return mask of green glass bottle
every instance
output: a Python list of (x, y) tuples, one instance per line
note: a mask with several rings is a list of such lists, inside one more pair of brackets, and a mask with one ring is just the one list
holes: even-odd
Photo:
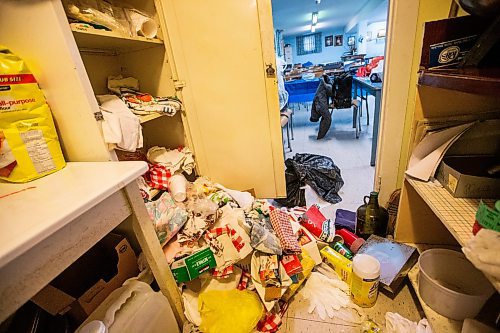
[(371, 192), (369, 197), (367, 196), (364, 197), (364, 204), (358, 208), (356, 216), (357, 217), (356, 234), (366, 240), (371, 234), (374, 234), (385, 238), (387, 232), (388, 218), (388, 214), (386, 209), (379, 206), (378, 199), (378, 192)]

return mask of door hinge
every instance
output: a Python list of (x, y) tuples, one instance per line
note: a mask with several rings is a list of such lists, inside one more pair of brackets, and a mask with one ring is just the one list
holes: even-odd
[(174, 86), (176, 90), (180, 90), (185, 87), (186, 87), (186, 82), (181, 80), (175, 80), (174, 82)]
[(95, 116), (96, 121), (103, 121), (104, 119), (103, 115), (101, 111), (96, 112), (94, 114), (94, 118)]

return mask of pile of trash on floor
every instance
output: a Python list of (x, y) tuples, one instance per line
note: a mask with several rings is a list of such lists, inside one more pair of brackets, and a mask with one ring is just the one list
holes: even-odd
[[(282, 207), (273, 200), (255, 199), (251, 193), (229, 189), (202, 176), (189, 183), (184, 176), (192, 173), (195, 161), (187, 148), (169, 150), (153, 146), (145, 158), (150, 164), (150, 171), (138, 181), (149, 213), (168, 263), (181, 291), (186, 316), (190, 323), (184, 328), (186, 332), (277, 332), (291, 299), (297, 294), (309, 301), (309, 313), (316, 311), (321, 319), (338, 318), (355, 325), (369, 324), (367, 331), (376, 332), (377, 326), (368, 320), (361, 306), (372, 306), (377, 299), (380, 274), (380, 265), (376, 259), (362, 252), (366, 242), (355, 234), (355, 223), (348, 211), (337, 210), (336, 222), (326, 218), (319, 205)], [(323, 194), (337, 202), (341, 199), (336, 193), (343, 183), (338, 169), (332, 162), (322, 172), (336, 175), (336, 192), (325, 190)], [(362, 276), (355, 286), (351, 287), (356, 276)], [(355, 266), (357, 259), (361, 263), (357, 275)], [(298, 174), (307, 174), (295, 165)]]

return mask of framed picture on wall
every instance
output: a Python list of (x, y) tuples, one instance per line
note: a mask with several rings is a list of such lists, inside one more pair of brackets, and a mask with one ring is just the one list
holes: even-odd
[(325, 37), (325, 47), (328, 47), (333, 46), (333, 35), (330, 35)]
[(343, 44), (343, 35), (335, 35), (334, 45), (337, 46), (342, 46)]
[(354, 45), (355, 43), (355, 36), (350, 36), (349, 35), (347, 44), (350, 46)]

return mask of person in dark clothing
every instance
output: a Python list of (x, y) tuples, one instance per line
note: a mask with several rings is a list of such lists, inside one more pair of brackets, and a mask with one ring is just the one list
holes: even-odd
[(328, 108), (329, 104), (329, 98), (333, 97), (332, 85), (330, 79), (327, 75), (322, 75), (324, 76), (320, 79), (320, 83), (317, 89), (314, 97), (312, 106), (311, 111), (310, 122), (318, 122), (321, 118), (319, 130), (317, 138), (319, 140), (323, 138), (327, 133), (331, 125), (331, 116), (330, 112)]

